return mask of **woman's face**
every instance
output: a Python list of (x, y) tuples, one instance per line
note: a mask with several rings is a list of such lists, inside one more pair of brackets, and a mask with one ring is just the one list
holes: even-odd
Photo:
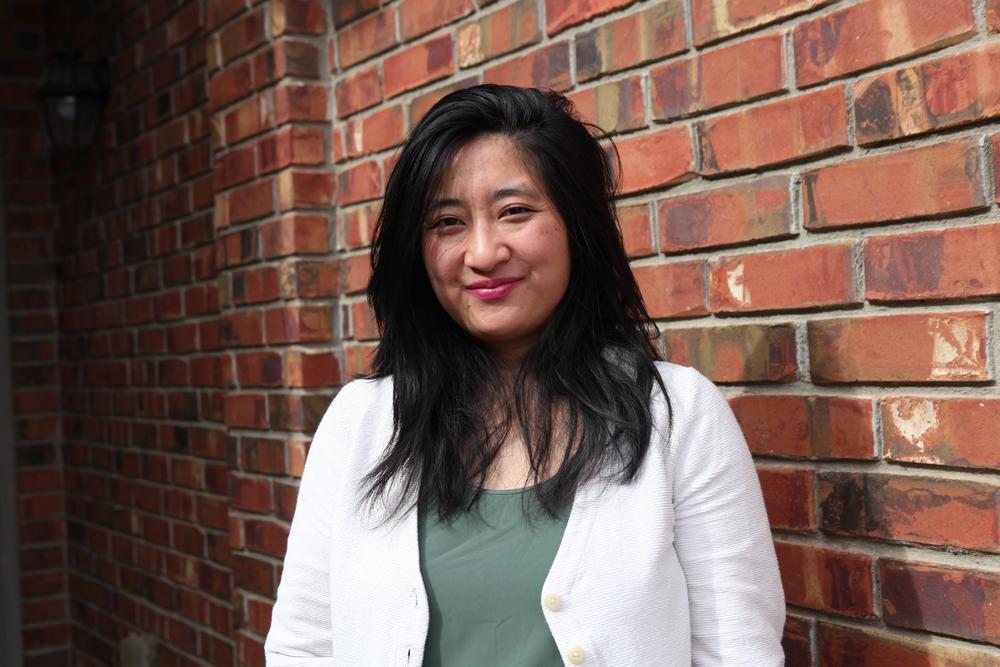
[(491, 135), (470, 142), (458, 151), (444, 175), (441, 190), (433, 200), (422, 233), (422, 256), (432, 288), (444, 309), (462, 327), (500, 358), (515, 363), (536, 343), (545, 324), (567, 289), (572, 265), (564, 223), (533, 172), (523, 162), (515, 145), (506, 137)]

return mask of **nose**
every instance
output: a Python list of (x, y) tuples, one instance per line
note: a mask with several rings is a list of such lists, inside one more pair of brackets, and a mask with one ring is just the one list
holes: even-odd
[(472, 224), (465, 253), (465, 265), (478, 272), (488, 273), (511, 258), (510, 248), (502, 232), (493, 221), (488, 220), (476, 221)]

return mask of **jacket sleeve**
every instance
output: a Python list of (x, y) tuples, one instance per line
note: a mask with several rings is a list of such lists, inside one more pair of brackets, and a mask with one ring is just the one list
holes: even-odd
[(772, 538), (755, 467), (739, 425), (722, 393), (698, 372), (690, 371), (695, 378), (687, 396), (679, 397), (684, 409), (675, 422), (676, 464), (674, 482), (675, 546), (687, 583), (690, 613), (692, 665), (754, 665), (758, 667), (781, 666), (784, 660), (781, 640), (785, 614), (784, 598)]
[(330, 583), (331, 516), (330, 503), (336, 468), (334, 457), (340, 425), (345, 387), (328, 409), (312, 440), (304, 467), (289, 535), (281, 579), (272, 613), (271, 625), (265, 643), (265, 659), (267, 667), (331, 667), (334, 663), (332, 641)]

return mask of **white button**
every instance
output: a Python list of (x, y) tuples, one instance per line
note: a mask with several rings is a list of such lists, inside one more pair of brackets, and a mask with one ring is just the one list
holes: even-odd
[(556, 612), (562, 608), (562, 599), (558, 594), (550, 593), (544, 597), (544, 606), (551, 611)]
[(583, 663), (585, 659), (586, 655), (584, 650), (580, 646), (575, 646), (569, 650), (567, 656), (570, 662), (575, 665), (578, 665)]

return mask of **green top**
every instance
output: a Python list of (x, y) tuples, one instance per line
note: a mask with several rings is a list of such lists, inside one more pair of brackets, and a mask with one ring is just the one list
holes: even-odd
[[(420, 565), (429, 602), (430, 620), (423, 663), (425, 667), (452, 667), (470, 665), (545, 667), (562, 664), (561, 657), (544, 618), (541, 606), (542, 588), (561, 541), (569, 513), (569, 506), (555, 520), (542, 512), (532, 489), (483, 490), (474, 508), (448, 523), (442, 523), (435, 512), (419, 507), (418, 526)], [(524, 512), (525, 504), (529, 510), (530, 522)]]

